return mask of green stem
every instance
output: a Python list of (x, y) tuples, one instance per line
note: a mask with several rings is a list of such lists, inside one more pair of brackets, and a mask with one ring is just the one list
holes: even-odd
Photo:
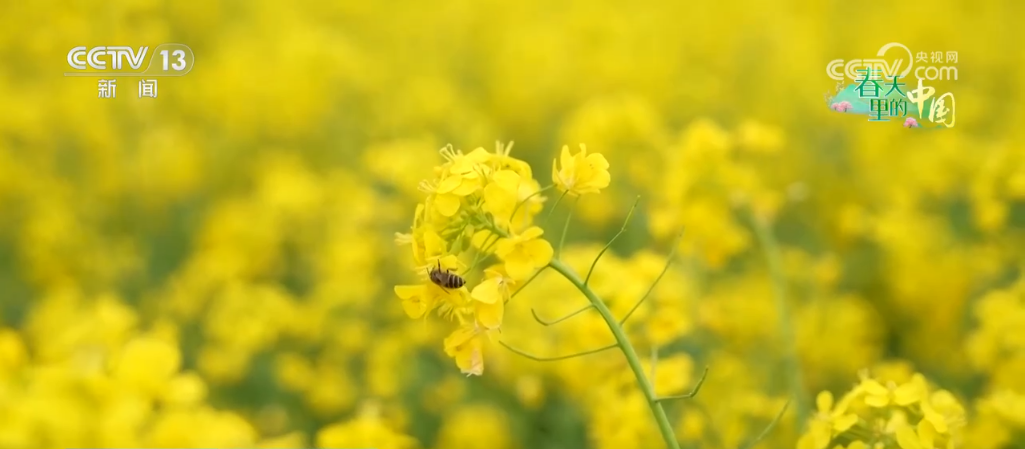
[(559, 205), (564, 197), (567, 195), (568, 191), (564, 191), (557, 199), (554, 203), (546, 216), (546, 217), (540, 226), (543, 230), (545, 228), (549, 220), (551, 219), (552, 215)]
[(542, 357), (536, 356), (524, 351), (511, 346), (504, 342), (499, 341), (500, 344), (516, 354), (520, 355), (532, 360), (544, 362), (551, 361), (559, 361), (593, 354), (616, 348), (616, 343), (598, 348), (562, 356), (546, 357)]
[(784, 346), (784, 353), (787, 377), (789, 381), (791, 393), (795, 399), (795, 410), (797, 417), (798, 426), (803, 426), (808, 416), (808, 401), (804, 389), (803, 380), (796, 347), (796, 341), (791, 320), (792, 315), (788, 303), (787, 281), (783, 272), (779, 246), (769, 225), (761, 219), (754, 217), (753, 222), (757, 237), (764, 251), (770, 273), (772, 279), (773, 293), (779, 321), (780, 337)]
[(531, 282), (543, 272), (546, 267), (542, 267), (542, 268), (534, 272), (534, 274), (529, 278), (521, 285), (511, 294), (509, 300), (513, 298), (526, 288)]
[(527, 203), (531, 198), (540, 194), (556, 186), (553, 184), (544, 187), (526, 197), (517, 204), (510, 215), (509, 219), (510, 223), (514, 218), (520, 207)]
[(656, 420), (660, 432), (668, 449), (679, 449), (679, 444), (662, 404), (658, 402), (651, 382), (644, 372), (640, 359), (622, 327), (605, 304), (584, 282), (575, 272), (561, 261), (553, 259), (548, 265), (557, 271), (583, 293), (588, 300), (599, 313), (613, 334), (618, 346), (622, 352), (641, 389)]
[[(480, 249), (476, 250), (474, 258), (470, 266), (467, 270), (467, 273), (472, 272), (478, 265), (481, 262), (489, 256), (488, 251), (497, 242), (499, 237), (498, 234), (492, 233), (486, 237)], [(496, 237), (493, 241), (492, 237)]]
[(561, 256), (568, 230), (576, 205), (579, 200), (579, 197), (576, 198), (578, 199), (573, 202), (567, 215), (557, 248), (555, 250), (555, 257), (557, 258)]
[(602, 249), (593, 261), (585, 277), (585, 284), (588, 284), (591, 277), (598, 262), (604, 254), (621, 235), (626, 231), (627, 227), (639, 201), (640, 197), (638, 196), (628, 213), (621, 228)]
[(589, 305), (570, 313), (569, 314), (557, 319), (549, 321), (541, 319), (533, 308), (531, 310), (532, 315), (537, 322), (545, 326), (550, 326), (567, 320), (586, 311), (590, 310), (593, 306), (589, 304)]

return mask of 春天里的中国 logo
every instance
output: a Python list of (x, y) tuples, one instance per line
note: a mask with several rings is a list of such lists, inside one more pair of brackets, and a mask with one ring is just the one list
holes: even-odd
[(129, 77), (138, 77), (138, 98), (156, 98), (158, 94), (158, 82), (156, 77), (175, 77), (184, 76), (192, 70), (196, 59), (191, 48), (186, 45), (177, 43), (166, 43), (157, 46), (150, 51), (150, 47), (146, 46), (133, 47), (129, 46), (77, 46), (71, 49), (66, 56), (68, 65), (71, 70), (64, 73), (65, 77), (98, 77), (98, 97), (109, 99), (117, 96), (119, 86), (116, 78)]
[(935, 86), (950, 83), (958, 79), (958, 53), (954, 51), (937, 51), (913, 53), (907, 46), (896, 42), (883, 45), (872, 59), (832, 60), (826, 66), (826, 74), (837, 82), (834, 93), (825, 95), (827, 104), (832, 111), (868, 116), (868, 121), (877, 122), (899, 121), (907, 128), (952, 128), (955, 124), (955, 95), (949, 91), (939, 92)]

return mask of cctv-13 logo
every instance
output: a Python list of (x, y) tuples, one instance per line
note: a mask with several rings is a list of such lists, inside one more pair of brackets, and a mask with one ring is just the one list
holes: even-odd
[[(94, 47), (78, 46), (71, 49), (67, 56), (67, 62), (74, 71), (64, 73), (67, 76), (182, 76), (191, 71), (195, 58), (191, 48), (184, 44), (168, 43), (157, 46), (154, 51), (145, 70), (139, 71), (148, 58), (149, 46), (134, 47), (127, 46), (98, 46)], [(129, 71), (120, 73), (127, 67)], [(157, 59), (156, 65), (153, 59)]]

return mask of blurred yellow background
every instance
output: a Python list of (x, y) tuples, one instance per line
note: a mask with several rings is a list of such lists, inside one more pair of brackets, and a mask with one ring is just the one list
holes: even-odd
[[(395, 245), (395, 232), (409, 232), (422, 178), (431, 178), (443, 145), (469, 150), (515, 140), (513, 156), (529, 161), (542, 184), (561, 146), (583, 144), (609, 159), (612, 185), (601, 194), (580, 200), (564, 259), (581, 271), (619, 227), (637, 194), (642, 203), (630, 229), (598, 266), (593, 287), (619, 312), (657, 276), (677, 229), (685, 229), (679, 259), (628, 328), (641, 346), (661, 348), (656, 388), (669, 394), (687, 392), (707, 365), (709, 378), (697, 398), (667, 406), (683, 447), (728, 449), (754, 438), (789, 398), (797, 401), (758, 448), (794, 447), (823, 389), (840, 395), (858, 382), (860, 369), (899, 385), (916, 372), (955, 395), (968, 412), (962, 448), (1025, 448), (1025, 118), (1021, 106), (1025, 83), (1021, 1), (849, 2), (476, 1), (424, 2), (119, 1), (103, 2), (42, 1), (0, 4), (0, 448), (120, 447), (633, 448), (661, 447), (648, 410), (625, 380), (600, 374), (623, 362), (616, 351), (561, 362), (535, 363), (492, 345), (484, 376), (466, 378), (444, 354), (441, 340), (452, 328), (439, 319), (407, 319), (391, 286), (414, 280), (407, 248)], [(822, 96), (835, 88), (823, 69), (830, 60), (867, 58), (891, 41), (917, 51), (958, 51), (959, 80), (935, 83), (957, 97), (956, 127), (935, 132), (833, 113)], [(64, 77), (71, 47), (104, 45), (155, 46), (168, 42), (186, 43), (195, 53), (195, 68), (183, 78), (160, 78), (158, 98), (136, 98), (134, 78), (119, 78), (117, 98), (97, 99), (97, 79)], [(501, 338), (552, 355), (596, 347), (612, 338), (600, 320), (590, 314), (547, 328), (531, 319), (530, 308), (549, 318), (586, 304), (571, 286), (546, 273), (508, 305)], [(750, 225), (749, 209), (772, 218), (787, 283), (788, 312), (779, 315), (762, 245)], [(799, 361), (800, 392), (795, 399), (785, 365), (791, 348)], [(545, 237), (559, 236), (564, 212), (556, 212)]]

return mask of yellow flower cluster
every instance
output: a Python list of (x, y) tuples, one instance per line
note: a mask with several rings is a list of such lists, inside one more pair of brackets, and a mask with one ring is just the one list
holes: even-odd
[(353, 420), (334, 424), (324, 427), (317, 435), (316, 448), (351, 448), (370, 447), (386, 449), (415, 449), (419, 447), (419, 443), (411, 437), (396, 432), (381, 419), (380, 412), (375, 405), (370, 404), (363, 408)]
[[(208, 385), (196, 372), (182, 371), (182, 357), (173, 336), (165, 333), (141, 334), (131, 329), (136, 316), (123, 305), (112, 301), (103, 301), (95, 308), (74, 318), (91, 323), (89, 327), (73, 326), (58, 335), (33, 335), (34, 340), (51, 342), (33, 354), (28, 351), (29, 343), (9, 329), (0, 329), (0, 413), (0, 446), (14, 448), (61, 446), (70, 441), (82, 446), (105, 447), (137, 447), (250, 446), (263, 445), (255, 428), (239, 414), (214, 408), (207, 404)], [(278, 437), (290, 441), (302, 441), (301, 434)], [(47, 319), (59, 319), (60, 310), (55, 307)]]
[[(421, 182), (421, 190), (428, 195), (416, 208), (411, 233), (397, 235), (397, 243), (411, 245), (414, 272), (422, 277), (420, 284), (395, 286), (395, 290), (408, 316), (413, 319), (422, 318), (435, 311), (460, 325), (444, 341), (445, 352), (466, 375), (482, 375), (484, 368), (483, 350), (488, 331), (499, 329), (503, 322), (505, 306), (520, 285), (527, 283), (531, 276), (550, 262), (554, 253), (552, 245), (543, 238), (544, 230), (533, 222), (542, 209), (546, 198), (540, 194), (553, 187), (572, 197), (597, 192), (609, 185), (608, 163), (600, 153), (588, 154), (585, 145), (575, 155), (565, 146), (558, 161), (553, 162), (552, 185), (544, 188), (534, 179), (531, 167), (525, 162), (510, 156), (512, 145), (497, 143), (495, 153), (479, 148), (465, 154), (448, 146), (439, 151), (446, 161), (434, 169), (435, 178)], [(500, 262), (482, 270), (483, 276), (475, 271), (492, 256)], [(468, 254), (475, 256), (468, 265), (463, 261)]]
[[(390, 215), (387, 203), (346, 169), (319, 174), (294, 155), (268, 150), (234, 173), (249, 179), (248, 189), (213, 194), (220, 200), (205, 206), (185, 235), (174, 237), (175, 245), (145, 244), (140, 236), (163, 228), (166, 217), (138, 223), (137, 235), (127, 241), (103, 229), (89, 217), (114, 213), (77, 200), (55, 176), (39, 176), (5, 192), (25, 207), (11, 208), (26, 219), (14, 222), (27, 239), (16, 251), (25, 282), (36, 294), (30, 297), (6, 296), (0, 307), (0, 447), (15, 449), (45, 447), (309, 447), (326, 430), (356, 420), (348, 415), (369, 398), (389, 404), (377, 425), (400, 437), (407, 425), (392, 403), (408, 381), (391, 368), (415, 349), (404, 330), (371, 336), (363, 315), (385, 282), (372, 279), (388, 235), (368, 235), (367, 230)], [(163, 208), (182, 200), (193, 188), (187, 182), (157, 197), (145, 188), (118, 193), (135, 199), (156, 198), (146, 207)], [(36, 162), (26, 157), (3, 167), (17, 172)], [(146, 252), (155, 253), (153, 272), (142, 265)], [(94, 196), (99, 187), (92, 183), (83, 189)], [(304, 255), (286, 262), (288, 252)], [(171, 166), (172, 171), (190, 171), (189, 167)], [(144, 281), (141, 271), (159, 280)], [(349, 275), (366, 280), (350, 283)]]
[(821, 391), (816, 398), (816, 409), (805, 434), (798, 440), (797, 449), (855, 448), (864, 449), (898, 448), (907, 449), (955, 448), (962, 445), (966, 411), (957, 398), (949, 391), (931, 386), (922, 374), (916, 373), (900, 381), (888, 380), (883, 382), (863, 372), (860, 383), (836, 401), (830, 391)]
[(753, 240), (745, 225), (746, 217), (735, 212), (746, 207), (759, 216), (772, 218), (787, 200), (799, 201), (803, 200), (799, 184), (792, 186), (780, 185), (780, 179), (786, 179), (786, 168), (768, 173), (758, 168), (767, 164), (780, 164), (788, 154), (784, 151), (785, 140), (781, 130), (755, 121), (744, 121), (736, 130), (730, 131), (709, 120), (698, 120), (684, 128), (673, 141), (668, 141), (659, 161), (662, 168), (655, 177), (649, 176), (644, 183), (653, 196), (650, 229), (655, 236), (666, 236), (683, 227), (687, 231), (681, 243), (683, 254), (697, 256), (712, 269), (720, 269), (752, 246)]
[(985, 373), (984, 395), (977, 399), (976, 410), (978, 417), (969, 429), (969, 439), (974, 448), (991, 449), (1002, 447), (1025, 438), (1025, 336), (1022, 331), (1025, 327), (1025, 278), (1019, 278), (1016, 282), (1004, 288), (988, 291), (975, 305), (975, 315), (979, 325), (966, 340), (966, 349), (973, 366), (978, 372)]

